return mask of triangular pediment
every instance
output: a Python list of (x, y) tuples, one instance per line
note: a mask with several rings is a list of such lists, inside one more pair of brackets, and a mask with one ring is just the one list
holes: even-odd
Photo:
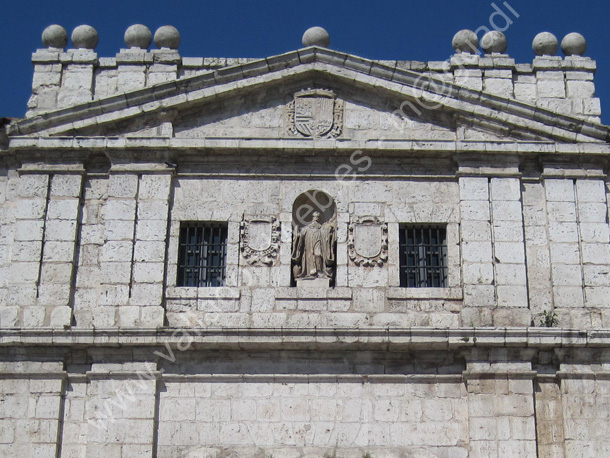
[[(389, 96), (381, 94), (373, 95), (368, 91), (355, 92), (341, 82), (332, 81), (332, 78), (308, 77), (288, 84), (275, 84), (218, 101), (201, 102), (174, 112), (171, 116), (165, 113), (159, 118), (154, 116), (144, 117), (109, 128), (105, 133), (112, 136), (141, 137), (170, 136), (179, 139), (228, 138), (291, 139), (361, 139), (366, 138), (408, 140), (437, 140), (456, 141), (457, 125), (451, 113), (445, 110), (422, 110), (418, 113), (405, 110), (398, 116), (399, 105)], [(301, 104), (314, 111), (303, 114), (299, 109)]]
[[(610, 128), (586, 120), (555, 113), (536, 106), (439, 81), (416, 72), (326, 49), (313, 47), (177, 80), (22, 120), (10, 126), (9, 136), (64, 137), (94, 137), (98, 136), (194, 139), (224, 138), (229, 139), (287, 139), (314, 140), (318, 138), (344, 140), (440, 140), (444, 141), (477, 140), (529, 140), (568, 143), (579, 141), (607, 142)], [(294, 119), (294, 104), (303, 90), (326, 91), (333, 96), (332, 103), (324, 100), (325, 95), (314, 94), (315, 108), (313, 112), (304, 111), (312, 119)], [(328, 123), (342, 123), (330, 134), (323, 132)], [(341, 119), (328, 113), (340, 104)], [(308, 135), (306, 130), (319, 129), (320, 135)], [(300, 122), (305, 134), (294, 126)]]

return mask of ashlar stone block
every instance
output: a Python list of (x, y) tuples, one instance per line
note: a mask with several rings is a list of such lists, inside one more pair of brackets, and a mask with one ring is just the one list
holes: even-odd
[(489, 182), (487, 178), (469, 177), (464, 177), (459, 179), (460, 193), (460, 199), (464, 201), (474, 200), (485, 201), (489, 201)]
[(561, 179), (546, 179), (544, 183), (546, 193), (546, 197), (549, 202), (574, 202), (575, 200), (574, 185), (573, 180)]

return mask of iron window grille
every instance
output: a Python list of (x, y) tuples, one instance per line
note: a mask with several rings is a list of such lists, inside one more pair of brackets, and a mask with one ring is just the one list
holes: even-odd
[(400, 259), (400, 285), (404, 287), (420, 288), (433, 287), (447, 287), (447, 277), (448, 273), (447, 262), (447, 245), (446, 228), (439, 226), (417, 226), (401, 225), (399, 235)]
[(179, 250), (177, 286), (198, 287), (216, 287), (225, 285), (226, 273), (227, 223), (195, 222), (181, 223), (179, 242)]

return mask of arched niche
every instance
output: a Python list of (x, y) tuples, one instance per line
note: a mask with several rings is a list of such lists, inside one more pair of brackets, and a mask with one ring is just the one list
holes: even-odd
[(294, 225), (300, 228), (311, 223), (314, 211), (318, 211), (321, 215), (320, 219), (323, 224), (329, 222), (336, 225), (337, 211), (337, 207), (333, 198), (323, 191), (317, 190), (309, 190), (299, 195), (294, 201), (292, 211), (292, 220)]
[(334, 285), (336, 270), (336, 242), (337, 208), (333, 198), (323, 191), (317, 190), (310, 190), (301, 194), (295, 199), (292, 210), (293, 234), (291, 261), (293, 283), (297, 286), (327, 288)]

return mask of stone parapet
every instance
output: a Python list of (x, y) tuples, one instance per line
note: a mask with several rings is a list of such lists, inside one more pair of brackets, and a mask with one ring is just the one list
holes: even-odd
[[(224, 68), (268, 60), (252, 58), (184, 58), (175, 50), (164, 49), (148, 51), (140, 49), (124, 49), (113, 58), (100, 58), (91, 50), (58, 50), (40, 49), (33, 54), (32, 61), (35, 67), (32, 96), (28, 105), (27, 117), (32, 117), (40, 114), (154, 86), (168, 81), (183, 80)], [(518, 64), (507, 55), (474, 55), (456, 54), (447, 61), (435, 62), (401, 61), (384, 60), (372, 62), (379, 64), (379, 73), (385, 68), (391, 78), (392, 69), (408, 70), (420, 74), (422, 85), (428, 75), (437, 79), (436, 85), (443, 89), (444, 82), (474, 90), (529, 103), (567, 115), (573, 115), (599, 124), (601, 113), (599, 99), (595, 97), (594, 75), (596, 70), (596, 62), (587, 57), (569, 56), (564, 58), (552, 56), (536, 57), (531, 64)]]

